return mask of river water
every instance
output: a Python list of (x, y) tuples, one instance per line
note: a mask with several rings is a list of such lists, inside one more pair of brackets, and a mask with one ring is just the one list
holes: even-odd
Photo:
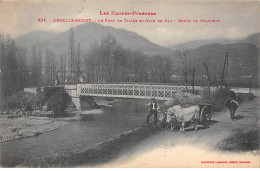
[(131, 129), (136, 128), (140, 124), (144, 123), (146, 114), (144, 112), (136, 113), (133, 115), (129, 114), (125, 114), (121, 112), (114, 111), (110, 109), (105, 109), (103, 114), (91, 115), (84, 121), (77, 121), (71, 122), (71, 125), (62, 127), (57, 130), (42, 134), (40, 136), (36, 137), (27, 138), (19, 140), (4, 142), (1, 145), (1, 162), (4, 167), (13, 167), (20, 164), (25, 160), (33, 160), (46, 157), (62, 155), (67, 155), (73, 152), (81, 151), (115, 135)]

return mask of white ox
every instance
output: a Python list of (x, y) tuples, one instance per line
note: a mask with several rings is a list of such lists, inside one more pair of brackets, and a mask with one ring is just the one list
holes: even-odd
[(198, 124), (199, 114), (200, 109), (198, 105), (197, 105), (190, 107), (186, 108), (182, 108), (179, 104), (168, 109), (166, 113), (167, 114), (166, 123), (171, 124), (171, 128), (173, 129), (173, 125), (174, 121), (180, 122), (180, 131), (183, 132), (186, 130), (184, 128), (185, 122), (192, 121), (193, 119), (194, 123), (195, 131), (197, 131)]

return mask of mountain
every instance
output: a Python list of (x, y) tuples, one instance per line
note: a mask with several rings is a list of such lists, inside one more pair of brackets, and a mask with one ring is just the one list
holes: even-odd
[[(242, 43), (228, 44), (224, 45), (215, 43), (216, 44), (210, 44), (202, 46), (198, 48), (192, 49), (190, 52), (189, 58), (188, 60), (193, 62), (202, 67), (202, 72), (205, 72), (202, 63), (205, 59), (208, 63), (211, 73), (217, 73), (218, 80), (222, 79), (221, 78), (223, 68), (224, 60), (227, 51), (228, 53), (229, 61), (229, 71), (230, 79), (240, 80), (242, 77), (249, 76), (254, 79), (258, 79), (259, 75), (259, 65), (258, 67), (259, 59), (259, 55), (260, 49), (253, 44), (249, 43)], [(213, 74), (211, 79), (215, 79), (214, 78)]]
[(224, 44), (246, 43), (250, 43), (253, 44), (257, 47), (260, 47), (260, 42), (259, 44), (260, 38), (260, 33), (256, 33), (251, 35), (250, 35), (243, 39), (239, 39), (237, 40), (233, 39), (221, 38), (217, 39), (201, 40), (195, 40), (180, 44), (173, 45), (169, 45), (168, 47), (174, 50), (179, 50), (183, 48), (193, 49), (209, 44), (214, 44), (214, 43), (226, 45)]
[(48, 45), (48, 42), (52, 41), (52, 40), (61, 33), (57, 32), (48, 32), (46, 31), (37, 30), (30, 32), (26, 34), (19, 36), (15, 39), (16, 43), (21, 46), (27, 47), (31, 47), (35, 45), (36, 46), (44, 46)]
[[(80, 43), (81, 49), (83, 54), (88, 52), (90, 46), (94, 44), (95, 42), (100, 43), (104, 36), (110, 33), (114, 36), (118, 43), (122, 45), (125, 48), (135, 50), (140, 50), (147, 54), (158, 55), (168, 55), (174, 53), (174, 51), (168, 48), (160, 46), (150, 41), (144, 37), (139, 35), (136, 33), (122, 29), (118, 29), (108, 26), (104, 26), (100, 24), (94, 23), (87, 23), (80, 25), (73, 28), (74, 29), (75, 41)], [(21, 46), (24, 46), (29, 48), (33, 45), (44, 47), (54, 50), (56, 54), (68, 54), (68, 39), (70, 30), (61, 33), (56, 33), (41, 31), (36, 31), (20, 36), (15, 39), (17, 44)]]
[(244, 42), (254, 44), (255, 46), (260, 47), (260, 33), (256, 33), (251, 35), (250, 35), (245, 38), (246, 39), (239, 40), (239, 42)]
[[(188, 42), (184, 44), (187, 48), (191, 48), (188, 53), (187, 60), (189, 65), (191, 64), (196, 65), (196, 75), (202, 77), (205, 73), (205, 69), (202, 63), (204, 58), (206, 57), (210, 69), (209, 70), (212, 80), (220, 80), (221, 78), (225, 56), (227, 51), (229, 54), (229, 72), (230, 78), (246, 83), (246, 81), (240, 78), (249, 76), (257, 82), (259, 77), (259, 47), (260, 33), (255, 33), (257, 34), (250, 35), (243, 39), (237, 40), (226, 39), (224, 38), (208, 40), (196, 40)], [(95, 23), (86, 23), (73, 28), (76, 42), (79, 42), (81, 46), (81, 54), (87, 53), (90, 47), (96, 43), (94, 42), (100, 43), (104, 36), (110, 33), (114, 36), (118, 43), (122, 45), (125, 48), (135, 50), (141, 50), (147, 54), (162, 55), (171, 55), (174, 59), (173, 70), (178, 70), (179, 66), (179, 56), (174, 50), (154, 44), (144, 37), (133, 32), (122, 29), (117, 29), (109, 26), (105, 26)], [(15, 39), (16, 43), (20, 46), (24, 46), (28, 48), (28, 55), (32, 54), (30, 50), (33, 45), (42, 47), (43, 51), (47, 48), (53, 51), (58, 59), (62, 55), (68, 55), (69, 44), (68, 41), (70, 30), (60, 33), (56, 33), (37, 30), (24, 35), (20, 36)], [(176, 45), (175, 49), (182, 46), (180, 45)]]
[(174, 50), (182, 50), (182, 48), (193, 49), (209, 44), (215, 44), (213, 43), (222, 44), (230, 44), (234, 43), (234, 40), (228, 39), (222, 38), (224, 39), (219, 38), (221, 39), (217, 39), (203, 40), (193, 40), (185, 43), (173, 45), (169, 45), (168, 47)]

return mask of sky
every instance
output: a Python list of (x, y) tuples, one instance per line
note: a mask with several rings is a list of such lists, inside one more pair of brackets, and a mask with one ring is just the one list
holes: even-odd
[[(186, 42), (198, 39), (215, 39), (219, 38), (240, 39), (254, 33), (260, 32), (260, 1), (214, 1), (210, 0), (206, 1), (198, 0), (200, 1), (162, 0), (73, 0), (0, 0), (0, 32), (9, 34), (14, 38), (20, 35), (28, 33), (34, 30), (41, 30), (55, 32), (62, 32), (83, 23), (68, 22), (64, 23), (57, 22), (53, 22), (54, 19), (90, 19), (95, 20), (116, 19), (153, 20), (163, 20), (163, 23), (157, 22), (153, 23), (149, 22), (139, 22), (135, 23), (131, 22), (113, 22), (115, 23), (104, 22), (100, 24), (117, 28), (121, 28), (138, 33), (154, 43), (165, 46)], [(152, 12), (157, 14), (154, 16), (128, 16), (100, 15), (100, 11), (112, 13), (110, 11), (125, 12), (130, 12), (134, 11), (141, 12)], [(203, 19), (210, 20), (214, 19), (221, 21), (217, 23), (193, 23), (179, 23), (178, 19), (185, 20), (198, 20)], [(38, 22), (40, 18), (46, 19), (46, 22)], [(171, 20), (174, 22), (165, 22), (165, 20)]]

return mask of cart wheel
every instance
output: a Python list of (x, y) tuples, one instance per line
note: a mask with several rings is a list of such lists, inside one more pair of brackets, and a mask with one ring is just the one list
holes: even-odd
[(204, 113), (203, 122), (205, 129), (209, 124), (210, 126), (211, 118), (211, 113), (206, 113), (205, 115)]

